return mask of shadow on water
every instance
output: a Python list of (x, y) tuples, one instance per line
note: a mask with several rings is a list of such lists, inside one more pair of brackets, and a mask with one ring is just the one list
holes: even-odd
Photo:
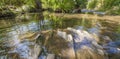
[[(67, 51), (67, 50), (69, 47), (69, 42), (64, 40), (56, 35), (57, 34), (57, 30), (60, 30), (65, 31), (63, 30), (69, 27), (74, 28), (84, 28), (84, 30), (88, 31), (88, 29), (96, 27), (96, 23), (101, 29), (100, 28), (102, 36), (103, 38), (103, 36), (107, 36), (111, 39), (115, 41), (120, 39), (120, 24), (119, 24), (115, 22), (102, 20), (86, 19), (85, 18), (83, 19), (72, 18), (70, 19), (61, 17), (57, 17), (49, 15), (45, 15), (44, 18), (42, 14), (22, 14), (24, 15), (19, 15), (15, 18), (0, 19), (0, 26), (1, 24), (0, 29), (0, 57), (3, 56), (8, 55), (8, 59), (9, 58), (9, 54), (8, 52), (15, 49), (17, 47), (13, 46), (21, 42), (25, 42), (27, 41), (23, 39), (28, 39), (28, 42), (31, 38), (32, 35), (33, 37), (35, 33), (41, 31), (48, 31), (50, 32), (42, 33), (42, 34), (37, 40), (37, 42), (32, 41), (32, 43), (34, 43), (40, 46), (40, 48), (42, 52), (43, 53), (39, 53), (43, 55), (43, 56), (50, 53), (53, 54), (55, 54), (56, 58), (60, 58), (62, 52), (66, 51), (69, 52), (69, 50)], [(32, 50), (32, 48), (30, 48), (32, 47), (28, 48)], [(34, 44), (32, 45), (33, 47), (34, 45)], [(69, 33), (68, 31), (67, 33)], [(28, 43), (30, 44), (30, 42)], [(31, 45), (28, 45), (30, 46), (31, 46)], [(81, 26), (83, 27), (80, 27)]]

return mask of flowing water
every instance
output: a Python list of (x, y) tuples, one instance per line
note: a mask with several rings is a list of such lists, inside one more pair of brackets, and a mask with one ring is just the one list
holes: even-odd
[[(64, 34), (62, 34), (66, 29), (66, 28), (70, 27), (69, 28), (81, 29), (85, 31), (82, 35), (86, 35), (90, 36), (85, 32), (94, 33), (95, 33), (95, 36), (92, 37), (94, 37), (97, 35), (101, 39), (109, 39), (113, 41), (117, 41), (118, 43), (116, 44), (120, 45), (119, 38), (120, 40), (120, 24), (116, 22), (106, 20), (90, 19), (81, 18), (83, 19), (72, 18), (71, 19), (69, 18), (59, 17), (48, 15), (36, 14), (23, 14), (18, 16), (14, 18), (6, 18), (0, 19), (0, 59), (20, 59), (24, 58), (29, 59), (42, 59), (47, 58), (47, 59), (51, 58), (62, 59), (66, 59), (61, 57), (62, 56), (63, 56), (64, 58), (65, 54), (68, 56), (72, 56), (68, 53), (66, 53), (64, 52), (69, 52), (74, 54), (74, 51), (70, 52), (72, 51), (68, 49), (70, 46), (75, 46), (70, 49), (74, 49), (76, 53), (80, 51), (75, 50), (79, 48), (77, 45), (81, 45), (78, 43), (74, 43), (76, 46), (73, 45), (70, 41), (69, 43), (70, 40), (65, 41), (60, 38), (59, 39), (56, 35), (56, 32), (61, 36), (64, 38), (65, 38)], [(41, 36), (35, 40), (36, 36), (40, 36), (37, 34), (41, 31), (51, 31), (43, 34), (44, 37), (41, 37)], [(77, 38), (76, 39), (77, 35), (72, 35), (76, 38), (75, 40), (79, 42), (80, 42)], [(57, 32), (58, 29), (63, 31), (63, 32)], [(68, 58), (68, 59), (72, 58), (73, 59), (72, 57)], [(70, 39), (70, 35), (68, 35), (69, 37)], [(80, 33), (78, 36), (81, 35)], [(82, 43), (84, 44), (88, 43), (86, 42), (87, 43)], [(96, 33), (100, 32), (99, 33), (99, 34)], [(89, 37), (88, 37), (88, 38), (92, 39)], [(49, 55), (48, 56), (48, 57), (45, 56)], [(46, 38), (48, 37), (49, 39)], [(55, 40), (58, 39), (60, 40)], [(101, 44), (103, 43), (98, 43)], [(77, 31), (76, 29), (75, 31)], [(80, 38), (82, 38), (81, 36)], [(88, 45), (90, 45), (89, 43)], [(84, 48), (86, 48), (85, 46)], [(61, 55), (62, 53), (63, 55)], [(52, 31), (52, 34), (51, 32)], [(79, 37), (78, 38), (79, 40)], [(55, 56), (57, 57), (54, 57)]]

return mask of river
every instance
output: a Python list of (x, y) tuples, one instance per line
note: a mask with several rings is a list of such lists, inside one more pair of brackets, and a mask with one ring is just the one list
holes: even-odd
[[(82, 28), (86, 31), (89, 31), (91, 27), (92, 28), (96, 28), (97, 25), (99, 29), (100, 27), (100, 33), (101, 35), (106, 37), (106, 36), (110, 38), (111, 40), (115, 41), (119, 41), (120, 37), (120, 25), (119, 23), (108, 20), (90, 19), (83, 18), (79, 19), (75, 18), (65, 18), (61, 16), (62, 17), (53, 16), (49, 15), (45, 15), (36, 13), (30, 13), (26, 14), (22, 14), (15, 17), (3, 18), (0, 19), (0, 59), (4, 58), (9, 59), (16, 58), (14, 59), (21, 58), (26, 58), (26, 56), (32, 55), (32, 57), (27, 58), (30, 59), (35, 59), (39, 56), (40, 56), (39, 59), (45, 58), (44, 55), (50, 53), (51, 53), (49, 58), (53, 58), (50, 56), (57, 55), (58, 58), (60, 58), (59, 56), (61, 49), (65, 49), (65, 47), (67, 47), (68, 42), (58, 41), (55, 40), (53, 36), (53, 41), (48, 39), (47, 44), (44, 39), (38, 38), (36, 40), (32, 39), (38, 34), (35, 33), (42, 31), (52, 30), (56, 31), (56, 30), (60, 29), (60, 30), (68, 28), (68, 27), (73, 28)], [(58, 44), (62, 42), (63, 42), (64, 46), (58, 45)], [(18, 58), (17, 55), (17, 54), (19, 54)], [(94, 30), (92, 31), (96, 31), (98, 30)], [(48, 34), (44, 34), (49, 36)], [(30, 51), (31, 53), (28, 52)], [(24, 52), (26, 53), (21, 53)], [(26, 54), (28, 53), (29, 55)], [(51, 33), (50, 35), (52, 35)], [(56, 43), (53, 43), (54, 42)], [(25, 51), (26, 50), (28, 51)], [(33, 50), (35, 51), (32, 51)], [(37, 55), (34, 55), (35, 54)], [(44, 56), (41, 56), (42, 55)]]

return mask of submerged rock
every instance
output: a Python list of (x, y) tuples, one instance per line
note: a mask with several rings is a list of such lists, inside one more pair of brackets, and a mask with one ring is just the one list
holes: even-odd
[[(72, 38), (71, 40), (66, 40), (67, 39), (68, 39), (68, 35), (67, 32), (58, 31), (58, 33), (57, 31), (58, 35), (64, 39), (67, 41), (72, 42), (73, 42), (71, 45), (72, 48), (73, 46), (73, 50), (75, 54), (75, 58), (76, 57), (79, 59), (79, 58), (84, 59), (92, 58), (93, 59), (97, 59), (95, 58), (100, 59), (107, 59), (108, 57), (109, 55), (114, 54), (115, 56), (119, 54), (120, 53), (120, 49), (117, 47), (115, 47), (119, 45), (118, 42), (116, 42), (110, 41), (112, 42), (101, 44), (103, 45), (98, 44), (98, 42), (95, 37), (93, 36), (95, 35), (99, 36), (100, 35), (99, 30), (100, 29), (97, 29), (93, 28), (93, 30), (95, 30), (94, 29), (98, 31), (93, 31), (92, 30), (92, 29), (88, 31), (90, 31), (90, 33), (89, 33), (86, 31), (79, 29), (81, 30), (70, 28), (66, 29), (72, 33), (68, 33), (70, 34), (73, 35), (69, 37)], [(70, 52), (67, 52), (68, 50), (65, 52), (64, 53), (66, 56), (70, 54)], [(95, 34), (93, 35), (93, 32)], [(108, 53), (108, 56), (107, 55)]]
[(26, 59), (38, 59), (39, 54), (41, 50), (40, 46), (34, 43), (30, 42), (26, 43), (28, 42), (23, 42), (25, 43), (20, 43), (15, 46), (13, 50), (8, 53), (11, 54), (17, 55), (16, 58), (19, 59), (23, 59), (21, 58)]
[[(101, 36), (100, 33), (100, 29), (98, 28), (92, 28), (87, 31), (86, 31), (82, 28), (81, 27), (76, 29), (70, 28), (69, 28), (61, 30), (60, 29), (58, 30), (49, 31), (41, 32), (42, 37), (43, 35), (42, 39), (46, 40), (43, 42), (45, 43), (44, 46), (46, 47), (47, 51), (48, 54), (46, 55), (47, 56), (43, 56), (40, 58), (47, 58), (49, 57), (47, 55), (52, 54), (51, 53), (56, 55), (63, 59), (77, 59), (75, 58), (80, 59), (109, 59), (110, 56), (114, 57), (113, 59), (117, 57), (117, 59), (119, 59), (120, 50), (118, 46), (119, 44), (119, 42), (114, 42), (110, 40), (110, 42), (109, 42), (98, 44), (102, 41), (101, 40), (104, 42), (104, 39), (109, 40), (110, 38), (99, 39), (99, 36)], [(50, 57), (54, 59), (53, 56), (53, 55)], [(97, 36), (97, 40), (96, 38)]]
[(96, 59), (97, 58), (102, 59), (106, 59), (104, 55), (105, 55), (103, 49), (102, 51), (102, 46), (99, 45), (93, 36), (86, 31), (82, 30), (78, 30), (70, 28), (68, 30), (72, 32), (73, 34), (72, 35), (74, 44), (74, 48), (76, 55), (77, 58), (80, 59), (78, 58), (85, 59), (89, 58)]
[(105, 12), (94, 12), (94, 14), (102, 16), (106, 14)]
[(41, 51), (41, 45), (39, 45), (35, 42), (36, 40), (40, 35), (40, 33), (29, 33), (28, 35), (26, 34), (22, 35), (24, 36), (16, 35), (15, 34), (14, 39), (9, 40), (8, 45), (7, 46), (11, 48), (9, 52), (8, 53), (9, 57), (8, 55), (8, 58), (15, 59), (38, 59), (38, 57)]
[(47, 57), (47, 59), (55, 59), (55, 55), (53, 54), (48, 54)]
[(37, 39), (40, 35), (40, 33), (29, 32), (24, 34), (23, 34), (19, 36), (19, 39), (22, 40), (26, 40), (33, 41)]

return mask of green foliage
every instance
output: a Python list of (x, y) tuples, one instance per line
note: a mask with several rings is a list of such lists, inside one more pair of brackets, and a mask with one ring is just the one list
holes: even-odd
[(94, 9), (95, 8), (97, 4), (97, 0), (90, 0), (87, 5), (87, 9)]
[(52, 8), (53, 10), (62, 9), (63, 11), (72, 10), (75, 6), (76, 5), (77, 5), (81, 8), (85, 8), (87, 3), (87, 0), (42, 0), (43, 6), (45, 8)]
[(0, 6), (10, 5), (15, 6), (21, 6), (26, 4), (29, 5), (35, 5), (36, 4), (35, 1), (37, 0), (1, 0), (0, 2)]
[(57, 29), (55, 28), (60, 27), (61, 28), (63, 24), (63, 19), (59, 17), (51, 16), (50, 15), (51, 21), (52, 25), (51, 23), (53, 29)]
[(20, 6), (24, 4), (25, 4), (25, 0), (1, 0), (0, 2), (0, 6), (9, 5), (13, 5)]
[(52, 8), (54, 10), (60, 9), (65, 10), (69, 10), (73, 8), (75, 4), (73, 0), (42, 0), (43, 6), (45, 8)]
[(85, 8), (90, 9), (98, 10), (107, 12), (108, 14), (112, 13), (110, 14), (120, 14), (120, 0), (1, 0), (0, 2), (0, 6), (12, 6), (10, 5), (14, 6), (18, 6), (19, 7), (24, 5), (28, 5), (32, 7), (36, 7), (37, 6), (37, 2), (36, 1), (42, 2), (43, 9), (44, 8), (50, 8), (54, 10), (69, 11), (73, 10), (74, 9), (76, 5), (80, 7), (81, 9)]
[(120, 14), (120, 0), (111, 0), (107, 1), (109, 0), (106, 1), (104, 0), (103, 6), (105, 7), (101, 7), (101, 10), (108, 11), (109, 14)]
[(86, 8), (86, 7), (88, 0), (75, 0), (74, 2), (79, 5), (80, 8)]
[[(13, 12), (13, 13), (21, 12), (26, 11), (24, 12), (29, 11), (27, 12), (32, 11), (36, 11), (34, 10), (39, 8), (40, 10), (42, 7), (40, 3), (41, 0), (1, 0), (0, 3), (0, 10), (2, 14), (2, 15), (6, 15), (6, 13), (2, 13), (7, 10), (8, 11)], [(16, 11), (17, 11), (18, 12), (16, 12)]]
[(107, 12), (109, 14), (119, 14), (120, 12), (120, 0), (90, 0), (87, 5), (87, 9), (93, 9)]

